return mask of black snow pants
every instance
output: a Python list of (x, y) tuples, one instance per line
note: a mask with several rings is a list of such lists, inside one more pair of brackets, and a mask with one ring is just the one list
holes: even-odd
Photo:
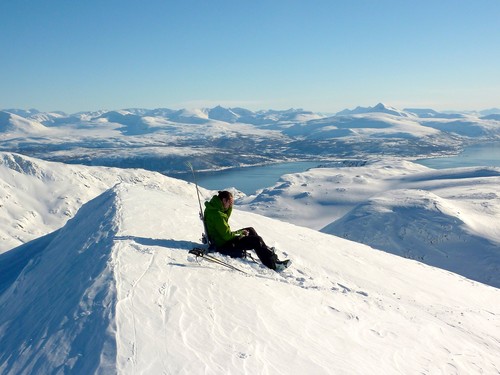
[(217, 251), (225, 255), (228, 255), (235, 258), (245, 257), (245, 250), (255, 250), (258, 257), (264, 265), (271, 269), (276, 270), (277, 255), (265, 244), (263, 240), (252, 227), (242, 229), (248, 231), (248, 235), (238, 237), (228, 242), (221, 247), (217, 247)]

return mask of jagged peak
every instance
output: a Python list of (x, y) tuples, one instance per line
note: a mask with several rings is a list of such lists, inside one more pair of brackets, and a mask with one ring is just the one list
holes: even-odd
[(363, 107), (359, 106), (352, 110), (346, 109), (337, 113), (336, 116), (345, 116), (365, 114), (374, 113), (384, 113), (397, 116), (404, 117), (410, 117), (410, 114), (404, 111), (401, 111), (393, 107), (387, 105), (381, 102), (373, 107)]

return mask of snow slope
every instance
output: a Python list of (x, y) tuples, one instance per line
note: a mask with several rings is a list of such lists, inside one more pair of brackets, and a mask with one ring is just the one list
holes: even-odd
[(116, 229), (114, 206), (108, 202), (113, 196), (113, 192), (107, 192), (88, 205), (84, 206), (76, 217), (60, 230), (15, 249), (0, 255), (0, 266), (2, 277), (0, 284), (0, 294), (2, 320), (0, 324), (2, 350), (0, 364), (0, 372), (4, 374), (28, 374), (73, 373), (92, 374), (98, 369), (105, 374), (114, 372), (116, 355), (115, 324), (116, 287), (109, 250), (113, 242), (113, 234)]
[[(276, 374), (304, 373), (325, 374), (380, 373), (497, 373), (500, 369), (500, 291), (453, 274), (316, 231), (237, 210), (233, 212), (232, 223), (234, 227), (253, 225), (265, 239), (294, 261), (292, 268), (280, 275), (248, 261), (225, 259), (251, 274), (246, 275), (203, 261), (198, 262), (186, 252), (199, 240), (201, 229), (194, 186), (164, 177), (160, 183), (146, 185), (140, 182), (119, 184), (89, 202), (61, 229), (0, 255), (0, 372), (7, 374), (38, 373), (140, 373), (193, 374), (251, 373)], [(206, 199), (211, 194), (201, 191)]]
[(141, 170), (105, 168), (92, 168), (75, 165), (67, 165), (40, 160), (17, 154), (0, 152), (0, 253), (58, 229), (64, 225), (68, 219), (72, 217), (82, 205), (116, 184), (123, 181), (132, 181), (146, 183), (154, 183), (159, 175)]
[(318, 230), (344, 215), (356, 206), (375, 194), (389, 189), (398, 183), (399, 178), (421, 172), (431, 170), (421, 165), (395, 158), (385, 158), (368, 161), (364, 160), (350, 160), (343, 162), (325, 163), (319, 168), (313, 168), (305, 172), (283, 175), (276, 184), (242, 200), (238, 201), (242, 208), (254, 212)]
[(39, 122), (27, 119), (18, 115), (3, 111), (0, 111), (0, 134), (4, 134), (8, 136), (12, 136), (16, 137), (21, 135), (32, 134), (37, 134), (50, 133), (48, 128), (47, 128)]
[(500, 168), (481, 167), (434, 170), (406, 161), (390, 158), (369, 162), (360, 166), (343, 166), (332, 168), (318, 168), (302, 173), (286, 175), (274, 186), (263, 190), (257, 195), (243, 198), (239, 201), (243, 209), (297, 224), (317, 229), (399, 255), (449, 270), (496, 287), (500, 287), (500, 185)]

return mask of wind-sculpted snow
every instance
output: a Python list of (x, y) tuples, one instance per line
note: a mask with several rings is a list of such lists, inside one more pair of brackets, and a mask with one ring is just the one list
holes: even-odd
[[(62, 229), (0, 256), (0, 271), (14, 265), (7, 280), (0, 276), (3, 291), (0, 295), (0, 373), (5, 374), (41, 373), (45, 374), (66, 373), (236, 374), (257, 373), (290, 374), (385, 373), (497, 373), (500, 369), (500, 328), (499, 290), (417, 262), (403, 259), (336, 237), (235, 209), (230, 221), (235, 228), (252, 225), (280, 255), (294, 260), (291, 268), (279, 274), (251, 261), (215, 256), (245, 270), (248, 276), (188, 255), (188, 250), (198, 242), (202, 229), (197, 213), (198, 207), (194, 185), (164, 177), (158, 184), (121, 183), (83, 206)], [(202, 198), (209, 199), (210, 193), (202, 189)]]
[(1, 309), (0, 326), (1, 334), (0, 371), (5, 374), (92, 373), (114, 371), (116, 354), (114, 311), (116, 306), (116, 289), (113, 266), (111, 260), (114, 235), (117, 229), (116, 214), (116, 192), (109, 191), (82, 207), (78, 215), (59, 231), (0, 256), (0, 270), (9, 269), (9, 277), (4, 280), (2, 271), (0, 302)]

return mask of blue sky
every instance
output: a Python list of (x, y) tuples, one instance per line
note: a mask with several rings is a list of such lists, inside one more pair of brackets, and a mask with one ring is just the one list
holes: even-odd
[(69, 113), (88, 110), (136, 107), (153, 108), (211, 107), (219, 104), (230, 107), (239, 106), (251, 109), (273, 109), (302, 108), (315, 111), (334, 112), (358, 106), (372, 106), (380, 102), (400, 108), (415, 107), (443, 110), (482, 109), (500, 106), (500, 0), (434, 0), (430, 1), (380, 0), (251, 0), (175, 0), (17, 0), (0, 2), (0, 108), (35, 108), (46, 111), (59, 109)]

